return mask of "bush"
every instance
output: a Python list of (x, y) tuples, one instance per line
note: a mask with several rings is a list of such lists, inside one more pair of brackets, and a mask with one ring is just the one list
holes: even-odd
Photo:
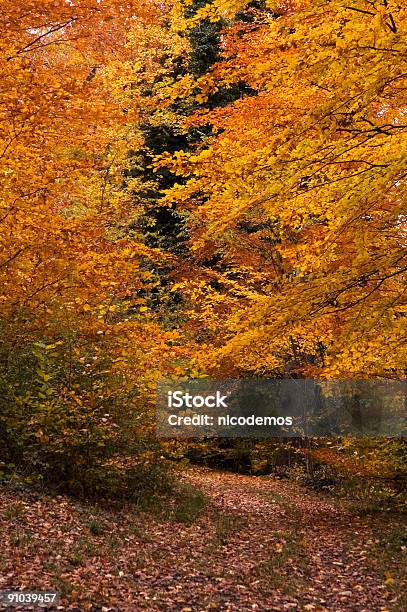
[[(133, 393), (121, 374), (113, 368), (115, 354), (103, 345), (103, 338), (90, 338), (89, 342), (71, 336), (67, 339), (27, 342), (11, 349), (3, 344), (3, 356), (8, 348), (7, 359), (1, 359), (0, 383), (0, 478), (12, 477), (38, 483), (79, 495), (94, 496), (132, 497), (138, 500), (143, 494), (150, 495), (154, 487), (163, 488), (166, 478), (166, 470), (160, 459), (160, 448), (152, 436), (153, 419), (148, 409), (146, 400), (141, 393)], [(132, 460), (123, 460), (131, 455)]]

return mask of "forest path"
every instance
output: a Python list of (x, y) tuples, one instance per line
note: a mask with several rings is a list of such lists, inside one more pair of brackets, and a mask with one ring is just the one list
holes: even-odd
[[(268, 477), (254, 477), (193, 467), (187, 474), (187, 480), (202, 490), (210, 501), (209, 513), (216, 530), (209, 525), (191, 533), (189, 560), (183, 558), (177, 580), (180, 600), (185, 589), (190, 592), (184, 607), (162, 599), (161, 609), (193, 611), (211, 609), (236, 611), (257, 610), (322, 610), (373, 612), (399, 608), (392, 608), (383, 573), (371, 571), (370, 552), (375, 547), (376, 527), (368, 518), (356, 516), (335, 501), (305, 490), (292, 483)], [(193, 540), (203, 537), (208, 541), (204, 549)]]
[[(406, 549), (401, 518), (381, 513), (376, 517), (355, 515), (349, 506), (305, 489), (291, 482), (270, 477), (255, 477), (192, 467), (179, 473), (180, 494), (157, 499), (156, 507), (144, 512), (130, 503), (107, 500), (92, 503), (62, 495), (57, 497), (21, 487), (3, 487), (0, 491), (0, 589), (34, 588), (60, 591), (62, 598), (61, 610), (100, 612), (203, 612), (208, 610), (226, 612), (304, 610), (346, 612), (401, 612), (407, 608), (402, 602), (403, 558)], [(390, 562), (381, 541), (393, 542)], [(389, 539), (389, 534), (401, 534), (398, 540)]]

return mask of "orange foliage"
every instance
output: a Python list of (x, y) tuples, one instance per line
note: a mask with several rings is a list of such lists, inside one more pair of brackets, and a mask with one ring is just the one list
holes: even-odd
[[(149, 260), (163, 261), (163, 256), (144, 246), (140, 240), (126, 234), (124, 230), (129, 214), (135, 216), (141, 205), (134, 196), (132, 180), (124, 178), (129, 163), (128, 152), (143, 143), (139, 128), (141, 88), (164, 70), (159, 53), (170, 50), (176, 39), (164, 24), (171, 3), (104, 0), (71, 1), (59, 0), (22, 3), (15, 0), (5, 0), (0, 17), (0, 78), (2, 93), (0, 112), (0, 319), (5, 330), (2, 339), (13, 347), (23, 347), (36, 340), (48, 342), (73, 333), (98, 345), (105, 336), (110, 341), (102, 345), (115, 359), (114, 372), (120, 368), (129, 388), (143, 375), (152, 381), (162, 369), (169, 368), (178, 350), (166, 343), (176, 341), (177, 333), (162, 331), (145, 305), (145, 291), (154, 283), (145, 263)], [(156, 42), (157, 54), (145, 63), (146, 53)], [(167, 43), (161, 45), (165, 26)], [(78, 361), (82, 356), (80, 346), (75, 357)]]

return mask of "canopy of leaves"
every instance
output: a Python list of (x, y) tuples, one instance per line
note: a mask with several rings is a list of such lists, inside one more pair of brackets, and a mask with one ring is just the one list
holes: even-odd
[(223, 34), (223, 59), (206, 74), (194, 80), (179, 79), (172, 91), (173, 97), (188, 95), (202, 101), (221, 88), (244, 82), (257, 94), (241, 98), (222, 109), (197, 112), (192, 122), (198, 125), (210, 122), (215, 135), (193, 154), (188, 152), (162, 156), (156, 162), (189, 179), (167, 193), (167, 201), (181, 203), (191, 212), (191, 248), (199, 262), (217, 261), (217, 266), (203, 269), (201, 277), (185, 283), (194, 321), (206, 348), (198, 359), (204, 368), (216, 373), (270, 375), (296, 369), (308, 375), (335, 377), (403, 375), (406, 364), (405, 334), (406, 200), (406, 8), (399, 2), (292, 1), (287, 3), (269, 2), (249, 24), (232, 15), (246, 3), (215, 3), (205, 7), (203, 16), (229, 19)]

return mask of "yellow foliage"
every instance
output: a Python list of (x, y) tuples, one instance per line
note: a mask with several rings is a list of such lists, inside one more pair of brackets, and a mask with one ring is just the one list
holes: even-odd
[[(193, 210), (191, 248), (199, 259), (216, 254), (221, 263), (213, 272), (218, 288), (212, 291), (191, 280), (186, 291), (193, 303), (190, 323), (195, 319), (199, 338), (205, 337), (205, 355), (198, 349), (200, 365), (212, 372), (271, 374), (293, 368), (309, 375), (333, 377), (403, 376), (407, 366), (406, 351), (405, 285), (407, 233), (405, 164), (407, 151), (406, 126), (406, 41), (407, 7), (400, 3), (355, 3), (294, 0), (289, 3), (268, 3), (273, 12), (264, 14), (256, 27), (231, 23), (224, 35), (224, 60), (187, 87), (200, 91), (195, 100), (203, 101), (216, 90), (244, 82), (257, 93), (218, 109), (196, 115), (196, 124), (210, 122), (214, 133), (204, 150), (191, 157), (167, 155), (163, 164), (190, 180), (168, 192), (166, 202)], [(222, 8), (233, 11), (246, 3), (224, 3)], [(221, 6), (215, 2), (202, 10), (217, 13)], [(233, 277), (239, 284), (239, 296), (229, 282)]]

